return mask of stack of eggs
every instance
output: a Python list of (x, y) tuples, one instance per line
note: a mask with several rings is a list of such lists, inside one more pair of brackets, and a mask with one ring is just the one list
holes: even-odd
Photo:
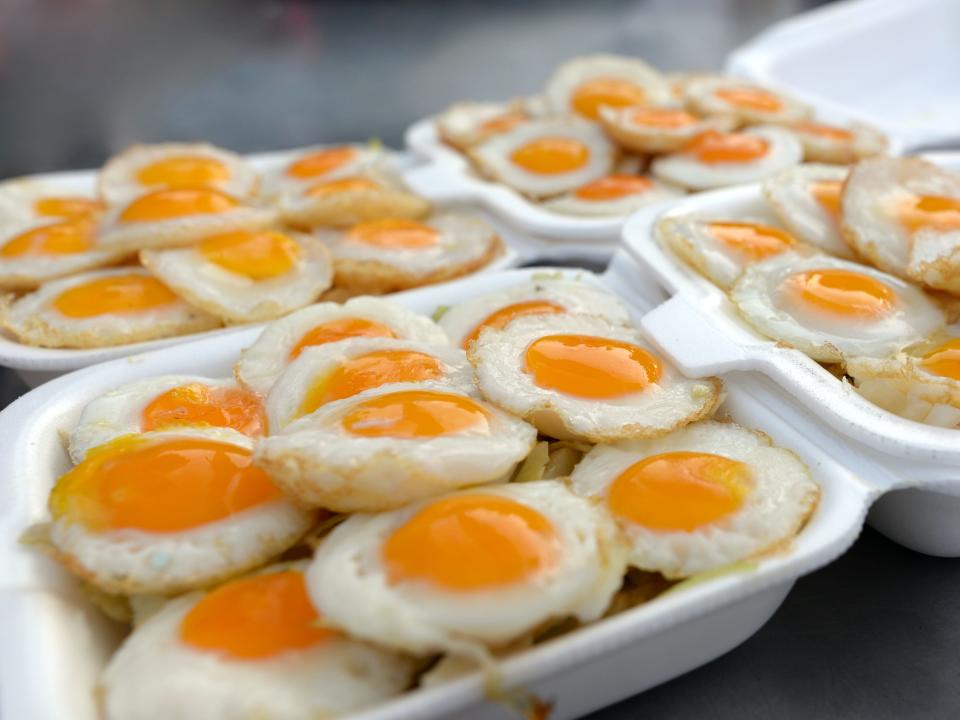
[(584, 281), (549, 276), (474, 298), (426, 318), (385, 299), (366, 297), (306, 307), (270, 324), (235, 364), (235, 379), (171, 376), (144, 379), (107, 393), (86, 406), (68, 441), (73, 467), (57, 481), (50, 497), (51, 522), (45, 528), (48, 551), (91, 586), (91, 594), (126, 612), (134, 627), (101, 676), (100, 691), (106, 718), (312, 718), (343, 714), (455, 674), (603, 616), (649, 601), (676, 581), (784, 549), (818, 504), (819, 490), (802, 461), (758, 431), (711, 419), (723, 397), (720, 379), (686, 379), (646, 343), (617, 298)]
[(960, 330), (947, 324), (956, 321), (960, 291), (960, 177), (921, 159), (880, 157), (863, 160), (850, 169), (820, 164), (807, 164), (786, 170), (763, 185), (771, 217), (735, 217), (698, 213), (661, 219), (656, 232), (661, 243), (726, 292), (744, 319), (757, 331), (807, 354), (856, 387), (863, 396), (885, 409), (910, 419), (946, 427), (960, 427)]
[(360, 293), (385, 293), (457, 277), (486, 265), (502, 251), (501, 241), (491, 227), (474, 216), (451, 213), (434, 214), (426, 200), (409, 192), (390, 169), (385, 153), (377, 147), (351, 146), (316, 148), (289, 155), (262, 176), (239, 155), (204, 144), (165, 144), (135, 147), (109, 160), (99, 173), (96, 194), (80, 195), (56, 180), (14, 180), (0, 184), (0, 288), (27, 294), (8, 297), (3, 308), (2, 325), (22, 343), (52, 347), (102, 347), (190, 333), (230, 324), (271, 320), (308, 305), (327, 293), (341, 298)]
[(813, 121), (811, 108), (785, 95), (730, 77), (708, 74), (688, 74), (665, 76), (638, 59), (598, 54), (574, 59), (558, 67), (541, 94), (504, 103), (460, 102), (438, 115), (436, 125), (439, 137), (470, 159), (479, 174), (508, 186), (557, 213), (593, 216), (626, 215), (640, 207), (696, 191), (761, 180), (803, 161), (845, 164), (884, 151), (887, 139), (862, 123), (843, 127)]

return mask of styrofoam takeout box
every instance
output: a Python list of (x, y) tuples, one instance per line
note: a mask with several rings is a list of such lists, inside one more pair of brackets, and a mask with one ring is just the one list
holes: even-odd
[[(876, 406), (803, 353), (761, 335), (747, 324), (723, 291), (660, 245), (654, 237), (659, 219), (693, 213), (716, 218), (752, 217), (776, 222), (758, 184), (687, 197), (666, 211), (638, 211), (624, 227), (624, 247), (673, 296), (644, 317), (642, 325), (657, 346), (689, 376), (752, 372), (765, 376), (777, 387), (795, 422), (827, 425), (843, 442), (833, 452), (875, 487), (894, 490), (875, 506), (870, 523), (889, 537), (916, 550), (941, 556), (960, 556), (960, 431), (907, 420)], [(960, 159), (957, 155), (928, 155), (945, 166)], [(915, 517), (910, 523), (902, 520), (907, 514)], [(942, 520), (933, 522), (927, 519), (936, 516)], [(754, 383), (762, 381), (754, 374)]]
[(820, 8), (775, 25), (732, 53), (725, 64), (728, 72), (764, 83), (780, 87), (817, 106), (857, 114), (902, 141), (908, 150), (924, 147), (960, 145), (960, 94), (956, 90), (956, 76), (960, 61), (960, 43), (956, 42), (960, 21), (960, 4), (954, 0), (850, 0)]
[[(887, 476), (852, 470), (860, 467), (836, 436), (786, 399), (782, 392), (756, 375), (728, 375), (728, 396), (722, 410), (741, 424), (764, 430), (778, 445), (794, 450), (807, 464), (823, 490), (821, 500), (808, 525), (784, 551), (746, 567), (683, 588), (625, 612), (524, 651), (501, 663), (502, 674), (509, 687), (523, 687), (556, 704), (553, 720), (576, 717), (680, 675), (732, 649), (760, 628), (779, 606), (797, 578), (833, 560), (851, 544), (860, 531), (867, 507), (892, 485)], [(121, 359), (60, 378), (26, 395), (0, 414), (0, 454), (8, 468), (0, 494), (0, 608), (4, 641), (0, 649), (0, 716), (36, 720), (95, 720), (92, 686), (118, 640), (117, 629), (88, 607), (74, 580), (52, 560), (15, 542), (26, 526), (45, 519), (47, 495), (55, 478), (69, 466), (59, 433), (71, 428), (86, 402), (119, 384), (152, 375), (179, 372), (226, 375), (241, 349), (250, 345), (259, 331), (251, 328), (223, 337), (200, 339), (129, 359)], [(437, 687), (414, 691), (354, 717), (363, 720), (511, 717), (504, 708), (484, 700), (482, 677), (475, 673)], [(649, 276), (626, 252), (619, 252), (605, 275), (563, 271), (616, 292), (632, 307), (635, 321), (665, 298)], [(474, 295), (534, 278), (544, 270), (528, 269), (471, 277), (445, 288), (428, 288), (400, 295), (397, 301), (424, 314)], [(907, 526), (923, 521), (925, 534), (946, 533), (956, 517), (943, 518), (901, 505), (890, 507), (891, 522)]]
[[(14, 369), (31, 388), (71, 371), (116, 358), (134, 355), (200, 338), (232, 334), (251, 326), (233, 326), (193, 334), (102, 348), (78, 349), (34, 347), (17, 342), (13, 337), (0, 331), (0, 366)], [(428, 193), (421, 193), (442, 209), (461, 210), (479, 213), (497, 230), (504, 242), (505, 253), (477, 272), (499, 271), (517, 265), (521, 258), (514, 248), (518, 245), (524, 246), (525, 241), (521, 234), (489, 213), (446, 200), (446, 198)], [(35, 180), (57, 184), (64, 192), (95, 193), (97, 170), (81, 170), (30, 176)], [(253, 167), (264, 173), (279, 170), (305, 149), (253, 154), (246, 157)], [(407, 153), (390, 152), (390, 166), (404, 178), (418, 165), (416, 159)]]

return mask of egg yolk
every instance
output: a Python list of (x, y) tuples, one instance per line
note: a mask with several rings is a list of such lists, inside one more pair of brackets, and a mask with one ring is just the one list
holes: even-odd
[(421, 249), (434, 246), (440, 241), (441, 233), (432, 227), (410, 220), (395, 218), (386, 218), (375, 220), (365, 221), (353, 226), (346, 234), (347, 240), (386, 249)]
[(638, 346), (615, 340), (583, 335), (553, 335), (539, 338), (530, 345), (525, 354), (525, 371), (530, 374), (538, 387), (585, 399), (611, 399), (641, 391), (661, 379), (662, 369), (659, 359)]
[(309, 414), (324, 404), (353, 396), (365, 390), (396, 382), (418, 382), (439, 379), (444, 374), (441, 364), (436, 358), (424, 353), (409, 350), (391, 349), (375, 351), (346, 360), (328, 375), (322, 377), (312, 384), (300, 408), (300, 415)]
[(548, 301), (533, 300), (516, 303), (506, 306), (489, 315), (479, 324), (473, 330), (462, 342), (462, 348), (464, 349), (477, 340), (484, 329), (489, 327), (495, 330), (500, 330), (517, 318), (529, 315), (565, 313), (566, 309), (561, 305)]
[(843, 185), (843, 181), (813, 181), (810, 186), (810, 192), (820, 205), (835, 219), (839, 219), (841, 207), (841, 200)]
[(519, 112), (512, 112), (502, 114), (484, 121), (479, 128), (488, 133), (494, 134), (507, 132), (528, 119), (526, 114)]
[(402, 439), (420, 439), (450, 435), (468, 431), (489, 434), (489, 412), (469, 397), (435, 391), (423, 390), (411, 390), (391, 393), (369, 398), (355, 404), (343, 418), (342, 425), (351, 434), (367, 437), (390, 437)]
[(252, 465), (252, 451), (229, 444), (201, 438), (182, 438), (145, 440), (137, 436), (124, 436), (91, 451), (84, 460), (60, 478), (50, 496), (51, 514), (80, 524), (94, 533), (130, 529), (159, 533), (179, 532), (211, 523), (251, 508), (280, 499), (282, 495), (264, 471)]
[(199, 243), (199, 251), (206, 259), (230, 272), (248, 277), (253, 280), (264, 280), (274, 278), (285, 274), (295, 267), (301, 255), (300, 246), (287, 235), (276, 231), (262, 231), (256, 232), (242, 230), (210, 237)]
[(960, 381), (960, 338), (954, 338), (941, 345), (937, 348), (923, 356), (920, 364), (928, 373)]
[(587, 145), (575, 139), (562, 137), (542, 137), (524, 144), (511, 154), (512, 162), (528, 172), (549, 175), (575, 171), (586, 165), (590, 156), (590, 151)]
[(758, 261), (785, 251), (795, 244), (793, 236), (783, 230), (766, 225), (744, 222), (710, 222), (707, 227), (710, 235), (724, 246), (751, 261)]
[(48, 217), (56, 217), (71, 218), (95, 215), (104, 209), (104, 204), (95, 199), (80, 197), (52, 196), (38, 199), (34, 204), (34, 209), (37, 215)]
[(313, 185), (307, 190), (305, 194), (310, 197), (325, 197), (342, 193), (351, 192), (360, 192), (376, 190), (380, 189), (380, 185), (376, 182), (368, 178), (358, 177), (350, 177), (318, 183)]
[(921, 229), (930, 228), (938, 231), (945, 232), (960, 230), (960, 198), (929, 195), (911, 197), (901, 206), (900, 219), (910, 232), (915, 232)]
[(168, 220), (187, 216), (225, 213), (238, 207), (240, 202), (228, 194), (209, 188), (174, 188), (154, 191), (131, 202), (120, 214), (120, 219), (126, 222), (147, 222)]
[(126, 314), (140, 312), (167, 305), (177, 302), (178, 298), (171, 290), (153, 277), (137, 274), (109, 276), (72, 287), (59, 295), (51, 304), (61, 314), (67, 317), (80, 319), (109, 314)]
[(631, 116), (631, 121), (635, 124), (647, 127), (665, 130), (683, 128), (698, 122), (698, 118), (690, 113), (681, 110), (661, 109), (652, 108), (636, 110)]
[(359, 154), (358, 149), (348, 146), (344, 146), (321, 150), (307, 155), (292, 163), (288, 168), (287, 173), (292, 176), (299, 179), (307, 179), (326, 174), (356, 160)]
[(571, 105), (576, 113), (590, 120), (597, 120), (601, 106), (607, 106), (616, 108), (644, 104), (646, 100), (644, 89), (624, 79), (613, 77), (597, 77), (580, 84), (574, 91), (571, 97)]
[(372, 337), (397, 338), (396, 333), (389, 327), (381, 323), (363, 318), (355, 317), (347, 317), (333, 320), (320, 324), (307, 332), (292, 349), (289, 356), (290, 360), (296, 359), (302, 353), (305, 348), (343, 340), (356, 337)]
[(143, 166), (137, 173), (137, 180), (142, 185), (152, 187), (158, 186), (170, 188), (174, 187), (214, 185), (228, 181), (231, 175), (230, 170), (223, 162), (215, 158), (200, 156), (175, 156), (156, 161)]
[(717, 89), (714, 94), (718, 98), (736, 107), (764, 112), (776, 112), (782, 109), (784, 103), (774, 94), (759, 88), (749, 87), (729, 87)]
[(7, 258), (16, 258), (25, 256), (66, 255), (88, 251), (92, 248), (95, 229), (93, 222), (82, 218), (34, 228), (14, 237), (0, 248), (0, 256)]
[(260, 660), (274, 657), (290, 651), (305, 650), (339, 636), (335, 631), (319, 626), (320, 616), (310, 601), (302, 571), (290, 570), (244, 578), (227, 583), (208, 593), (182, 618), (180, 625), (180, 640), (196, 649), (220, 654), (234, 660)]
[(769, 148), (769, 143), (761, 137), (743, 134), (731, 133), (722, 133), (715, 131), (707, 131), (694, 138), (684, 149), (684, 153), (694, 156), (698, 161), (706, 164), (729, 163), (745, 163), (754, 161), (765, 156)]
[(598, 202), (616, 200), (626, 197), (643, 193), (650, 189), (653, 185), (652, 181), (644, 177), (625, 175), (612, 175), (599, 179), (578, 188), (574, 193), (575, 197), (582, 200)]
[(526, 505), (504, 497), (480, 493), (448, 497), (431, 503), (419, 511), (393, 532), (383, 545), (382, 556), (386, 566), (388, 581), (392, 584), (411, 581), (428, 583), (445, 590), (464, 592), (501, 588), (530, 579), (554, 565), (557, 557), (557, 540), (553, 526), (542, 514)]
[(841, 269), (823, 269), (799, 272), (792, 275), (785, 281), (786, 290), (799, 299), (801, 303), (818, 310), (841, 316), (868, 319), (878, 318), (888, 314), (893, 310), (897, 297), (895, 291), (880, 280), (859, 272)]
[(199, 383), (191, 383), (172, 388), (154, 398), (142, 411), (141, 430), (145, 432), (186, 425), (195, 426), (208, 426), (230, 428), (249, 436), (254, 437), (262, 435), (266, 427), (266, 418), (259, 396), (249, 391), (234, 387), (212, 387)]
[(607, 503), (613, 514), (651, 530), (670, 532), (689, 532), (719, 520), (739, 509), (752, 486), (752, 476), (749, 466), (739, 461), (713, 454), (681, 451), (654, 455), (635, 463), (617, 477), (608, 488)]
[(826, 139), (838, 141), (851, 141), (854, 137), (852, 132), (843, 128), (839, 127), (806, 121), (795, 122), (792, 127), (799, 132), (815, 135)]

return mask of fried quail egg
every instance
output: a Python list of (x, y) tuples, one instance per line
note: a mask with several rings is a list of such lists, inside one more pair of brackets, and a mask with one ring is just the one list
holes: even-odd
[(735, 123), (731, 118), (719, 116), (703, 118), (683, 109), (669, 106), (656, 108), (630, 106), (618, 108), (601, 107), (599, 119), (608, 135), (621, 147), (637, 153), (657, 153), (672, 152), (682, 149), (695, 137), (707, 131), (727, 132), (734, 129)]
[(804, 164), (786, 170), (767, 180), (762, 187), (765, 197), (781, 222), (798, 238), (830, 254), (845, 258), (852, 258), (853, 254), (841, 235), (840, 226), (840, 207), (843, 185), (848, 173), (846, 168), (821, 164)]
[(371, 172), (378, 173), (384, 170), (387, 160), (383, 148), (376, 142), (364, 144), (334, 145), (317, 146), (287, 153), (276, 163), (277, 167), (266, 174), (263, 192), (265, 198), (274, 198), (280, 194), (292, 193), (330, 181), (350, 177), (363, 176)]
[(917, 287), (870, 267), (828, 256), (799, 257), (791, 253), (784, 253), (747, 267), (729, 295), (744, 318), (761, 334), (791, 346), (822, 362), (836, 362), (855, 355), (882, 357), (895, 353), (920, 341), (943, 327), (945, 320), (942, 310)]
[(81, 348), (111, 346), (197, 332), (217, 327), (221, 324), (216, 318), (186, 303), (164, 284), (140, 268), (122, 267), (77, 275), (46, 283), (39, 289), (16, 300), (6, 307), (0, 320), (5, 328), (25, 344), (52, 347), (76, 347)]
[(784, 252), (801, 250), (802, 246), (790, 233), (765, 221), (752, 218), (739, 218), (735, 220), (691, 215), (667, 217), (657, 223), (655, 235), (659, 243), (667, 248), (695, 270), (721, 288), (729, 289), (743, 272), (746, 266)]
[(718, 115), (732, 117), (742, 124), (748, 125), (764, 123), (785, 123), (803, 120), (812, 115), (812, 108), (786, 95), (733, 78), (706, 77), (688, 82), (685, 91), (688, 105), (696, 112), (703, 115)]
[(316, 720), (353, 712), (398, 694), (411, 685), (416, 667), (411, 658), (352, 639), (325, 626), (309, 598), (304, 577), (305, 563), (275, 565), (259, 573), (230, 581), (206, 593), (196, 592), (174, 599), (133, 631), (107, 665), (100, 682), (106, 720), (247, 720), (255, 717), (276, 720)]
[(149, 271), (193, 305), (230, 323), (265, 321), (286, 314), (314, 301), (331, 285), (333, 272), (330, 254), (324, 245), (311, 236), (276, 230), (250, 231), (241, 230), (207, 237), (191, 247), (163, 250), (143, 251), (140, 256), (141, 262)]
[(116, 594), (173, 593), (206, 586), (259, 566), (294, 545), (315, 521), (315, 515), (302, 509), (286, 498), (266, 473), (252, 463), (252, 439), (218, 428), (180, 428), (173, 430), (123, 436), (88, 452), (84, 460), (60, 478), (50, 494), (50, 538), (58, 558), (67, 568), (105, 592)]
[(321, 544), (306, 574), (309, 594), (323, 616), (332, 624), (358, 637), (420, 655), (444, 651), (475, 658), (489, 657), (485, 650), (512, 642), (552, 620), (570, 617), (586, 622), (600, 618), (620, 584), (625, 570), (625, 547), (611, 518), (593, 503), (579, 498), (555, 480), (492, 486), (434, 498), (387, 513), (354, 515), (338, 526)]
[(629, 565), (643, 570), (661, 573), (668, 578), (681, 578), (712, 570), (772, 550), (797, 534), (816, 507), (820, 492), (807, 467), (792, 451), (773, 446), (767, 435), (729, 423), (707, 421), (690, 425), (661, 438), (594, 447), (576, 467), (569, 481), (573, 492), (602, 505), (611, 513), (629, 541)]
[(437, 117), (435, 123), (438, 136), (442, 141), (463, 152), (495, 135), (506, 132), (531, 119), (531, 115), (523, 100), (506, 103), (476, 102), (458, 102), (449, 107)]
[(614, 326), (602, 318), (567, 313), (519, 317), (501, 330), (485, 328), (467, 352), (476, 371), (478, 386), (486, 400), (531, 422), (544, 434), (554, 438), (606, 442), (624, 438), (655, 437), (712, 414), (720, 400), (721, 383), (718, 378), (688, 379), (652, 351), (637, 329)]
[(256, 461), (280, 486), (305, 506), (323, 507), (339, 512), (369, 512), (385, 510), (450, 490), (504, 481), (537, 442), (534, 427), (445, 383), (430, 381), (419, 383), (396, 383), (365, 391), (348, 398), (331, 402), (283, 427), (257, 443)]
[(270, 426), (275, 433), (294, 420), (315, 411), (328, 403), (352, 397), (364, 391), (394, 383), (411, 383), (427, 381), (443, 382), (469, 393), (474, 391), (473, 371), (463, 351), (450, 346), (379, 337), (360, 337), (308, 348), (284, 370), (270, 391), (266, 403)]
[(100, 195), (109, 205), (122, 204), (133, 198), (158, 190), (180, 188), (212, 188), (239, 199), (252, 197), (256, 193), (259, 183), (258, 174), (243, 158), (235, 153), (204, 143), (163, 143), (150, 145), (136, 145), (108, 160), (99, 173), (98, 186)]
[(856, 252), (880, 269), (921, 283), (932, 288), (960, 294), (960, 175), (948, 172), (931, 163), (918, 158), (877, 157), (862, 161), (851, 170), (842, 195), (842, 226), (845, 239)]
[(527, 122), (487, 139), (472, 150), (471, 156), (483, 174), (533, 198), (543, 198), (569, 191), (610, 174), (617, 157), (616, 149), (599, 126), (582, 121), (565, 119), (547, 119)]
[(266, 432), (267, 420), (261, 397), (253, 392), (238, 387), (233, 379), (217, 379), (194, 375), (166, 375), (147, 378), (125, 384), (94, 399), (85, 406), (69, 440), (69, 453), (75, 463), (81, 462), (88, 451), (121, 436), (186, 427), (220, 428), (226, 437), (232, 433), (254, 438)]
[(545, 92), (545, 100), (549, 111), (556, 115), (574, 114), (586, 120), (596, 121), (603, 107), (618, 108), (628, 106), (655, 106), (667, 103), (671, 100), (672, 94), (670, 86), (659, 72), (639, 59), (600, 54), (575, 58), (559, 66), (548, 81)]
[(478, 295), (445, 310), (438, 321), (452, 344), (465, 349), (476, 340), (484, 328), (501, 329), (514, 320), (525, 315), (542, 314), (576, 313), (601, 317), (616, 325), (627, 325), (631, 322), (629, 312), (616, 296), (587, 282), (575, 279), (549, 277)]
[(656, 158), (651, 165), (652, 173), (661, 179), (695, 190), (702, 190), (759, 181), (800, 162), (802, 157), (802, 147), (796, 136), (788, 130), (771, 126), (757, 126), (738, 133), (724, 133), (709, 131), (698, 135), (677, 153)]
[(852, 164), (863, 158), (880, 154), (886, 151), (888, 142), (884, 135), (872, 127), (859, 123), (853, 123), (846, 127), (804, 120), (787, 124), (788, 128), (795, 133), (802, 143), (804, 151), (804, 160), (808, 162), (842, 164)]
[(40, 224), (49, 224), (61, 221), (82, 218), (97, 218), (106, 207), (92, 192), (78, 190), (76, 183), (70, 182), (60, 182), (39, 178), (24, 177), (16, 179), (0, 182), (0, 230), (7, 225)]
[(452, 279), (475, 271), (488, 264), (502, 252), (502, 242), (493, 227), (478, 216), (458, 213), (441, 213), (421, 222), (400, 218), (386, 218), (361, 222), (343, 231), (319, 230), (314, 234), (330, 248), (334, 263), (335, 285), (355, 291), (378, 294), (402, 290)]
[(306, 307), (268, 325), (253, 345), (244, 351), (235, 367), (236, 380), (243, 386), (263, 396), (267, 395), (276, 380), (290, 363), (298, 357), (305, 348), (361, 337), (393, 338), (442, 346), (447, 342), (444, 332), (431, 320), (415, 313), (392, 301), (370, 297), (356, 297), (342, 304), (329, 302)]
[(586, 184), (569, 193), (547, 200), (544, 204), (545, 208), (564, 214), (586, 216), (625, 216), (643, 207), (672, 200), (685, 194), (684, 190), (677, 187), (642, 175), (612, 174)]

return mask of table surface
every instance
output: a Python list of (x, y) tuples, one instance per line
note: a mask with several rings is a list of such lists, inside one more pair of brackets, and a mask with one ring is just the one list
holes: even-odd
[[(666, 69), (718, 68), (727, 52), (770, 23), (817, 3), (799, 0), (495, 1), (230, 2), (226, 0), (143, 2), (132, 0), (0, 0), (0, 151), (0, 176), (96, 165), (131, 142), (200, 138), (244, 152), (377, 137), (397, 147), (408, 124), (460, 98), (495, 99), (534, 91), (557, 63), (575, 54), (606, 51), (639, 55)], [(745, 644), (707, 666), (590, 716), (594, 720), (617, 720), (636, 717), (679, 718), (960, 718), (960, 573), (956, 562), (916, 555), (867, 530), (848, 553), (828, 567), (800, 580), (774, 618)], [(0, 401), (5, 405), (26, 389), (10, 371), (0, 371)]]

